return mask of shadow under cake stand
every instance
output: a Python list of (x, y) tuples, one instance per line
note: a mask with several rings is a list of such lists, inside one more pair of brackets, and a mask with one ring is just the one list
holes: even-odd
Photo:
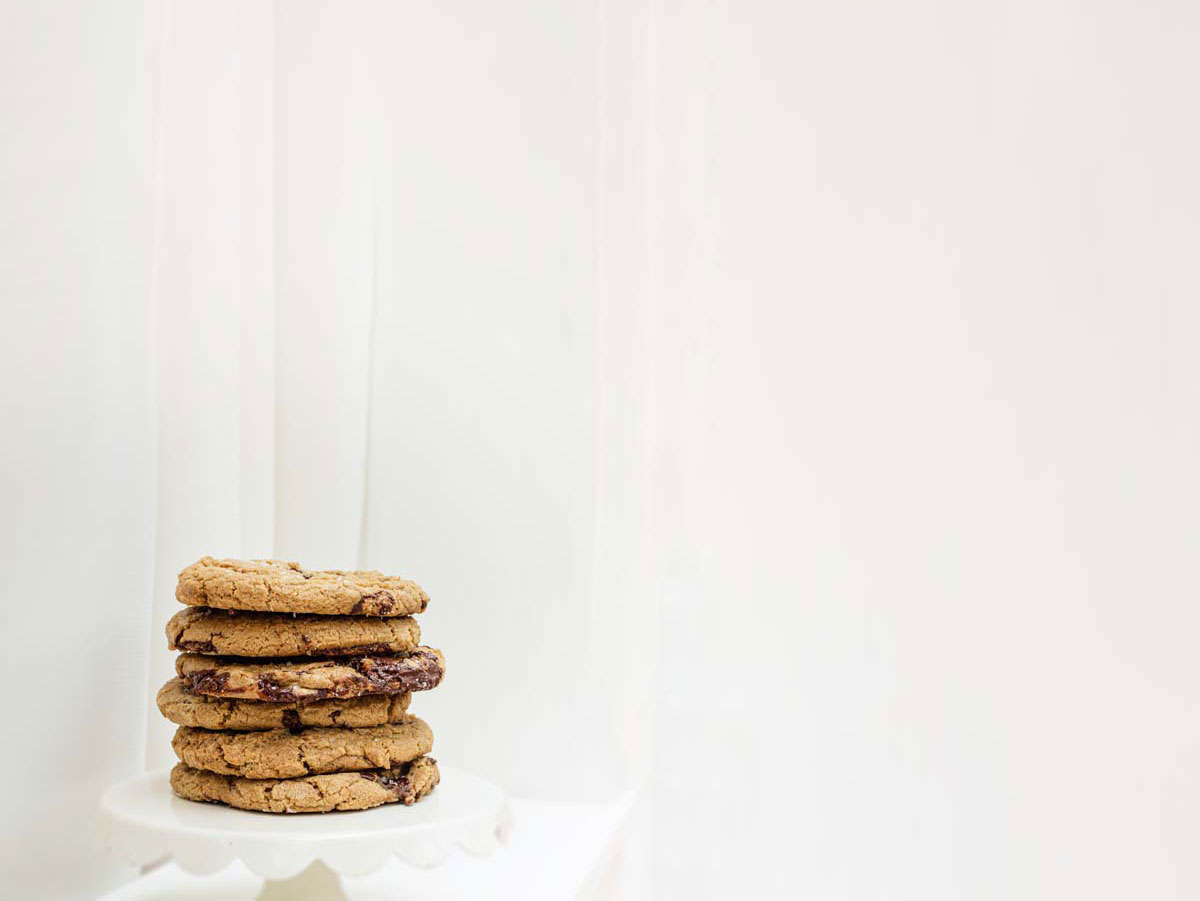
[(474, 856), (488, 855), (507, 839), (510, 815), (501, 789), (475, 775), (441, 766), (441, 782), (429, 796), (410, 807), (394, 803), (367, 810), (309, 814), (269, 814), (183, 800), (174, 795), (168, 781), (169, 769), (156, 770), (115, 784), (102, 795), (101, 806), (110, 846), (117, 855), (140, 867), (173, 859), (184, 870), (201, 876), (217, 872), (237, 858), (266, 881), (259, 899), (344, 898), (339, 875), (362, 876), (382, 868), (393, 855), (411, 865), (428, 868), (442, 863), (456, 847)]

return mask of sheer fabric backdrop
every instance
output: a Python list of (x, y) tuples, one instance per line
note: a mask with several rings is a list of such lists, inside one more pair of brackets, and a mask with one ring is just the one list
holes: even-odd
[(152, 709), (153, 692), (172, 670), (162, 637), (178, 569), (205, 551), (410, 573), (434, 595), (424, 630), (449, 653), (447, 684), (415, 707), (438, 727), (438, 754), (536, 798), (589, 801), (641, 786), (643, 801), (614, 880), (618, 897), (1051, 898), (1194, 897), (1200, 885), (1191, 850), (1196, 724), (1194, 514), (1200, 494), (1194, 349), (1200, 134), (1188, 115), (1200, 20), (1186, 4), (813, 4), (708, 2), (300, 3), (5, 4), (0, 284), (8, 327), (2, 331), (5, 635), (10, 722), (30, 725), (3, 753), (15, 783), (3, 871), (26, 896), (87, 897), (130, 875), (108, 861), (85, 817), (107, 781), (170, 761), (169, 728)]
[[(440, 698), (422, 699), (422, 713), (439, 723), (439, 753), (526, 795), (559, 800), (612, 798), (646, 774), (654, 615), (645, 582), (635, 474), (645, 470), (642, 406), (626, 406), (648, 365), (624, 331), (646, 290), (646, 234), (628, 221), (643, 214), (642, 174), (617, 152), (643, 149), (644, 130), (605, 126), (603, 12), (593, 4), (566, 4), (548, 16), (535, 5), (401, 11), (387, 3), (126, 4), (111, 22), (28, 13), (16, 22), (28, 61), (12, 110), (28, 135), (10, 151), (5, 194), (17, 199), (4, 223), (15, 263), (5, 293), (20, 294), (9, 384), (14, 420), (35, 433), (55, 428), (57, 416), (104, 424), (98, 437), (57, 434), (57, 457), (29, 445), (7, 468), (15, 503), (32, 518), (13, 522), (6, 571), (34, 605), (41, 633), (65, 619), (73, 658), (24, 702), (53, 723), (85, 704), (92, 717), (40, 728), (30, 740), (67, 778), (49, 795), (28, 789), (38, 812), (23, 841), (37, 850), (10, 863), (21, 884), (58, 897), (92, 891), (128, 875), (108, 861), (92, 829), (65, 837), (60, 826), (118, 776), (171, 762), (170, 726), (152, 709), (153, 692), (173, 671), (162, 637), (177, 571), (201, 553), (299, 559), (312, 566), (370, 566), (417, 576), (437, 600), (422, 625), (455, 663)], [(13, 651), (13, 677), (39, 664), (50, 637)], [(61, 383), (34, 373), (37, 353), (62, 352)], [(103, 72), (76, 106), (65, 105), (90, 66)], [(603, 179), (633, 182), (623, 198), (600, 200)], [(26, 234), (29, 216), (56, 215), (58, 229)], [(644, 104), (644, 84), (628, 82), (623, 97)], [(62, 166), (47, 167), (45, 147), (61, 148)], [(645, 51), (625, 36), (620, 51), (627, 59)], [(21, 477), (28, 464), (46, 467), (41, 481)], [(64, 579), (88, 588), (63, 600)], [(78, 204), (91, 193), (98, 205), (81, 216)], [(610, 278), (605, 254), (624, 254)]]
[(147, 716), (146, 670), (155, 524), (155, 400), (150, 359), (149, 244), (154, 193), (147, 173), (153, 170), (152, 83), (147, 77), (156, 34), (144, 11), (134, 4), (5, 4), (0, 40), (0, 116), (6, 124), (0, 146), (0, 495), (1, 632), (7, 652), (0, 657), (7, 709), (0, 761), (7, 786), (0, 865), (6, 897), (89, 898), (133, 873), (113, 862), (99, 841), (94, 800), (107, 780), (141, 769)]
[[(612, 688), (635, 684), (623, 661), (635, 585), (623, 559), (598, 559), (600, 515), (620, 500), (600, 493), (597, 475), (608, 462), (597, 400), (616, 357), (604, 358), (600, 305), (599, 78), (594, 6), (563, 7), (553, 28), (531, 29), (535, 8), (476, 9), (481, 46), (448, 58), (444, 49), (463, 38), (461, 12), (396, 10), (387, 4), (295, 4), (266, 15), (263, 8), (170, 6), (164, 25), (162, 167), (154, 307), (159, 317), (160, 478), (154, 636), (174, 610), (173, 574), (201, 549), (411, 573), (438, 599), (422, 622), (430, 641), (460, 645), (446, 689), (421, 700), (423, 713), (439, 721), (439, 747), (459, 748), (458, 759), (519, 791), (557, 797), (610, 797), (625, 784), (617, 748), (625, 718), (648, 704), (619, 701)], [(170, 725), (152, 716), (145, 750), (151, 763), (168, 763)], [(171, 654), (151, 652), (151, 684), (170, 676)], [(636, 536), (628, 518), (603, 527)], [(209, 79), (214, 58), (225, 60), (221, 80)]]

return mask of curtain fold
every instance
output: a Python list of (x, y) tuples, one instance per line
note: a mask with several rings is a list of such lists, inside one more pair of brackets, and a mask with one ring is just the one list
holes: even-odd
[[(275, 22), (269, 6), (231, 3), (203, 4), (163, 4), (155, 127), (157, 168), (150, 303), (155, 325), (153, 348), (157, 396), (157, 502), (148, 699), (173, 672), (172, 656), (165, 652), (164, 625), (175, 611), (174, 588), (177, 571), (200, 556), (271, 556), (275, 539), (276, 454), (275, 449), (275, 252), (274, 65)], [(169, 743), (174, 727), (159, 717), (151, 702), (147, 707), (146, 759), (152, 767), (173, 761)]]
[(277, 292), (276, 309), (275, 554), (318, 568), (352, 568), (359, 563), (365, 493), (372, 311), (374, 304), (381, 123), (389, 116), (380, 101), (371, 43), (374, 31), (390, 31), (391, 19), (367, 16), (381, 6), (360, 2), (335, 5), (307, 1), (277, 5), (275, 21), (275, 205), (274, 256)]
[(92, 898), (133, 874), (109, 855), (98, 829), (96, 800), (107, 783), (142, 769), (146, 723), (146, 640), (155, 526), (154, 410), (148, 254), (153, 194), (152, 88), (158, 20), (138, 2), (108, 5), (72, 4), (68, 15), (58, 4), (7, 4), (0, 33), (0, 120), (5, 124), (0, 149), (0, 538), (0, 634), (5, 642), (0, 667), (5, 687), (4, 741), (0, 746), (6, 793), (0, 861), (6, 896), (29, 898)]

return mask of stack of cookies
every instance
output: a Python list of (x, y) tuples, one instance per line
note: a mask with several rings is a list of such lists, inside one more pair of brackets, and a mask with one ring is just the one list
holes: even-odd
[(435, 688), (443, 678), (444, 662), (441, 651), (420, 645), (420, 628), (411, 615), (426, 609), (429, 596), (414, 582), (369, 571), (306, 571), (295, 563), (205, 558), (181, 571), (175, 597), (187, 606), (167, 623), (168, 647), (179, 652), (176, 674), (157, 694), (161, 714), (179, 726), (172, 743), (179, 761), (169, 777), (175, 793), (184, 799), (221, 803), (244, 809), (282, 813), (364, 809), (393, 802), (411, 805), (433, 790), (439, 779), (429, 725), (408, 713), (411, 693)]

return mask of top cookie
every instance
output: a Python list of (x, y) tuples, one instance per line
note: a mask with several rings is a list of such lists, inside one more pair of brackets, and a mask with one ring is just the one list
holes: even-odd
[(424, 612), (429, 596), (416, 583), (402, 578), (388, 577), (374, 571), (306, 571), (296, 563), (267, 560), (241, 561), (205, 557), (180, 572), (176, 593), (177, 600), (186, 605), (271, 612), (384, 616), (400, 616)]

